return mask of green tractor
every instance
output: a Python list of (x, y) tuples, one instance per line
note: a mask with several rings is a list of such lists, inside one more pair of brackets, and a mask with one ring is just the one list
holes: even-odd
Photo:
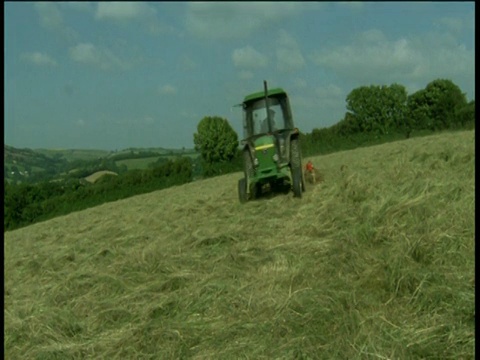
[(299, 130), (294, 127), (292, 114), (287, 93), (282, 88), (268, 89), (266, 81), (264, 81), (264, 91), (247, 95), (241, 105), (243, 109), (243, 125), (244, 135), (241, 144), (243, 148), (244, 176), (238, 182), (239, 201), (243, 203), (259, 197), (268, 189), (275, 191), (281, 190), (288, 191), (293, 190), (294, 196), (300, 199), (305, 188), (305, 183), (302, 168), (302, 160), (299, 141)]

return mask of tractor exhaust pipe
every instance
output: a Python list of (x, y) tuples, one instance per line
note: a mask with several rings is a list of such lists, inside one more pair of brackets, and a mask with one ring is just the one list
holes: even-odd
[(268, 101), (268, 93), (267, 82), (268, 81), (264, 80), (264, 92), (266, 108), (267, 113), (268, 125), (269, 130), (271, 133), (271, 118)]

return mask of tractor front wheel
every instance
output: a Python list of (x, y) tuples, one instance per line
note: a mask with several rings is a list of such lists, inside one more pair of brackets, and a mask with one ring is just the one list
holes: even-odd
[(301, 198), (302, 196), (302, 176), (301, 171), (296, 170), (292, 170), (292, 185), (295, 198), (296, 197)]
[(244, 151), (243, 155), (244, 157), (244, 180), (246, 184), (247, 190), (247, 199), (249, 196), (252, 200), (256, 198), (258, 193), (258, 189), (257, 184), (253, 184), (252, 185), (251, 180), (255, 175), (254, 168), (252, 159), (250, 155), (249, 151)]
[(304, 187), (304, 183), (302, 171), (301, 157), (299, 144), (298, 139), (292, 139), (290, 145), (290, 166), (292, 181), (293, 192), (295, 197), (301, 198)]
[(244, 203), (248, 201), (247, 192), (247, 188), (245, 178), (241, 178), (238, 182), (238, 191), (240, 203)]

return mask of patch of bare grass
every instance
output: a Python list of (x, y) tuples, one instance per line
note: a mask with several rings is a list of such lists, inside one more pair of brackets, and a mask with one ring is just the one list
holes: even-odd
[(85, 180), (91, 183), (95, 183), (97, 180), (106, 175), (119, 175), (116, 173), (111, 171), (105, 170), (101, 170), (103, 171), (98, 171), (86, 177), (85, 176)]
[(469, 359), (474, 357), (474, 131), (408, 140), (313, 158), (314, 163), (324, 176), (323, 182), (309, 188), (300, 201), (287, 194), (241, 204), (237, 200), (236, 181), (242, 174), (233, 174), (192, 183), (103, 205), (5, 233), (5, 331), (5, 356), (10, 359), (97, 358), (191, 358), (195, 359), (232, 358), (390, 359), (417, 358)]

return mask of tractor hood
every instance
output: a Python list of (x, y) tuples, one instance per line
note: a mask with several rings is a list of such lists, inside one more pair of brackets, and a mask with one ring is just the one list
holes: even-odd
[(276, 159), (278, 160), (277, 150), (276, 149), (274, 136), (270, 135), (266, 135), (258, 138), (254, 140), (254, 155), (256, 171), (264, 174), (268, 174), (276, 171), (277, 168)]
[(255, 151), (262, 151), (275, 147), (275, 140), (273, 135), (266, 135), (258, 137), (254, 141), (254, 147)]

